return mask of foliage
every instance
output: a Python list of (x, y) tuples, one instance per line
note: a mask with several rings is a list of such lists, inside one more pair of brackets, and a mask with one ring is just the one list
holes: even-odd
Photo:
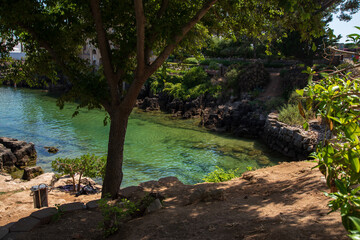
[(115, 233), (119, 230), (120, 224), (127, 218), (128, 218), (138, 211), (137, 205), (133, 202), (126, 199), (121, 199), (121, 202), (109, 203), (109, 194), (106, 197), (99, 200), (98, 203), (101, 213), (103, 217), (103, 221), (99, 226), (103, 231), (105, 238)]
[(157, 93), (164, 92), (173, 97), (177, 99), (185, 100), (189, 98), (195, 98), (202, 95), (208, 93), (214, 96), (220, 95), (221, 89), (221, 85), (212, 84), (210, 79), (208, 75), (202, 67), (192, 67), (182, 75), (180, 74), (183, 73), (178, 71), (179, 75), (170, 75), (166, 73), (168, 72), (162, 70), (157, 72), (151, 79), (150, 85), (150, 89), (153, 93)]
[(224, 88), (233, 91), (233, 96), (240, 96), (244, 92), (248, 92), (253, 90), (262, 88), (266, 86), (270, 79), (270, 75), (264, 68), (263, 64), (259, 63), (255, 63), (248, 65), (234, 65), (230, 66), (225, 74), (226, 84)]
[(105, 173), (106, 157), (96, 157), (95, 155), (91, 155), (87, 154), (88, 155), (83, 155), (79, 158), (72, 159), (68, 158), (58, 158), (52, 162), (52, 166), (53, 170), (58, 172), (62, 174), (69, 174), (73, 181), (73, 190), (75, 191), (76, 187), (75, 174), (79, 174), (78, 184), (77, 191), (80, 191), (80, 185), (82, 176), (91, 177), (89, 178), (101, 177), (103, 178)]
[(194, 57), (189, 57), (191, 58), (186, 58), (183, 62), (183, 63), (190, 64), (197, 64), (200, 62)]
[(61, 210), (60, 205), (61, 204), (55, 204), (56, 212), (57, 210), (56, 214), (53, 215), (51, 220), (55, 222), (56, 222), (63, 216), (64, 212)]
[(226, 171), (223, 169), (217, 166), (216, 165), (216, 169), (212, 172), (209, 173), (202, 179), (206, 182), (213, 182), (217, 183), (218, 182), (222, 182), (230, 180), (237, 177), (240, 177), (239, 170), (239, 169), (230, 170)]
[[(278, 50), (280, 54), (286, 57), (293, 57), (300, 60), (309, 66), (312, 66), (313, 59), (318, 59), (322, 58), (325, 50), (325, 47), (333, 45), (340, 39), (340, 36), (336, 38), (333, 35), (332, 29), (328, 28), (325, 33), (321, 36), (312, 39), (307, 41), (301, 40), (301, 34), (297, 31), (289, 31), (285, 34), (283, 38), (277, 40), (274, 47)], [(331, 18), (324, 22), (327, 23)]]
[(204, 54), (210, 57), (223, 57), (227, 58), (230, 57), (249, 58), (264, 57), (266, 48), (260, 41), (256, 41), (256, 38), (249, 38), (245, 36), (238, 36), (236, 39), (232, 38), (221, 38), (213, 36), (207, 40), (207, 45), (203, 50)]
[(218, 63), (214, 61), (210, 61), (208, 68), (211, 70), (219, 70), (220, 68), (219, 64)]
[(209, 79), (208, 75), (202, 67), (194, 67), (185, 73), (185, 74), (183, 78), (183, 84), (188, 88), (192, 88), (200, 84), (206, 83)]
[(305, 118), (300, 114), (298, 104), (286, 104), (286, 105), (280, 108), (279, 113), (278, 120), (289, 125), (295, 125), (302, 126), (305, 122), (306, 120), (304, 119), (310, 119), (314, 117), (314, 113), (310, 110), (304, 111), (305, 115)]
[[(360, 78), (351, 77), (349, 73), (342, 73), (340, 70), (327, 75), (321, 80), (316, 82), (310, 81), (309, 85), (305, 89), (296, 91), (302, 96), (306, 95), (308, 100), (312, 103), (316, 103), (319, 115), (326, 121), (328, 130), (330, 130), (334, 138), (324, 138), (313, 155), (318, 161), (318, 166), (326, 178), (326, 182), (332, 192), (326, 195), (335, 199), (329, 202), (329, 206), (333, 211), (340, 210), (344, 227), (351, 233), (351, 236), (355, 239), (359, 236), (357, 232), (359, 228), (358, 221), (360, 210), (360, 194), (358, 185), (360, 182), (360, 147), (359, 143), (360, 129), (359, 115), (360, 107)], [(309, 73), (314, 74), (313, 70), (308, 68)], [(307, 123), (303, 127), (308, 128)], [(311, 107), (311, 103), (306, 106)], [(312, 75), (309, 76), (311, 81)]]

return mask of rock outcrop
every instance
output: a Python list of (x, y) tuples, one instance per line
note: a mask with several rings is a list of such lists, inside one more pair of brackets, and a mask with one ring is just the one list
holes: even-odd
[(14, 138), (0, 137), (0, 170), (4, 169), (8, 171), (13, 171), (17, 168), (23, 169), (24, 168), (31, 165), (35, 165), (36, 161), (37, 153), (35, 147), (33, 143), (28, 143), (24, 141), (20, 141)]
[(212, 130), (219, 132), (229, 132), (236, 136), (241, 137), (246, 137), (255, 138), (260, 137), (262, 133), (264, 128), (266, 117), (261, 109), (257, 106), (250, 104), (247, 100), (230, 103), (212, 108), (208, 108), (203, 111), (202, 120), (200, 124), (205, 127)]
[(27, 167), (24, 169), (24, 173), (22, 177), (22, 179), (26, 180), (30, 180), (44, 173), (43, 169), (39, 166), (35, 166), (33, 167)]

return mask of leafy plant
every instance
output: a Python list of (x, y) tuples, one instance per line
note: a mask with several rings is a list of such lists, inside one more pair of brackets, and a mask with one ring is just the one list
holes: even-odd
[[(80, 191), (80, 185), (82, 176), (91, 177), (89, 178), (101, 177), (103, 178), (105, 173), (106, 157), (96, 157), (95, 155), (91, 155), (87, 154), (88, 155), (83, 155), (79, 158), (72, 159), (68, 158), (58, 158), (52, 161), (52, 166), (53, 170), (58, 172), (62, 174), (69, 174), (73, 181), (73, 190)], [(79, 174), (78, 185), (77, 190), (76, 187), (75, 174)]]
[(212, 60), (209, 64), (208, 68), (211, 70), (219, 70), (220, 68), (219, 64), (217, 62), (213, 61)]
[(60, 204), (55, 204), (55, 207), (57, 211), (56, 214), (55, 213), (52, 217), (52, 221), (56, 222), (57, 221), (62, 217), (64, 213), (60, 208)]
[(206, 182), (222, 182), (230, 180), (237, 177), (240, 177), (239, 171), (238, 167), (237, 169), (225, 171), (225, 170), (217, 166), (216, 165), (216, 169), (212, 172), (211, 172), (206, 176), (202, 179)]
[(101, 213), (103, 217), (103, 221), (99, 227), (103, 230), (105, 237), (107, 237), (113, 234), (118, 231), (121, 223), (127, 218), (133, 215), (138, 209), (136, 204), (126, 199), (121, 199), (121, 202), (109, 203), (109, 194), (106, 197), (99, 200), (98, 203)]
[[(360, 102), (360, 78), (352, 77), (350, 73), (342, 73), (346, 71), (337, 71), (323, 76), (326, 76), (319, 81), (315, 82), (311, 80), (314, 72), (309, 68), (310, 76), (308, 86), (304, 89), (296, 91), (302, 96), (306, 96), (311, 103), (307, 105), (310, 109), (315, 102), (317, 108), (317, 112), (324, 120), (327, 124), (327, 130), (331, 131), (333, 138), (324, 138), (318, 145), (313, 157), (318, 160), (318, 166), (326, 178), (327, 185), (331, 189), (331, 193), (325, 194), (334, 199), (329, 202), (329, 206), (333, 211), (340, 210), (344, 227), (351, 233), (350, 236), (354, 239), (359, 239), (360, 196), (359, 192), (360, 174), (360, 124), (359, 120)], [(307, 128), (309, 124), (305, 123), (303, 127)]]
[(189, 57), (191, 58), (186, 58), (183, 62), (187, 64), (197, 64), (200, 62), (194, 57)]
[(310, 119), (314, 117), (314, 114), (312, 110), (308, 110), (304, 111), (304, 115), (302, 115), (299, 111), (299, 105), (297, 104), (286, 104), (285, 106), (281, 107), (279, 113), (278, 120), (289, 125), (297, 125), (301, 126), (305, 123), (306, 119)]

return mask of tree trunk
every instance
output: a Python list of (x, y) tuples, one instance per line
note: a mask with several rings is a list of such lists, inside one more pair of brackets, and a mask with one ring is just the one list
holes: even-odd
[(128, 121), (129, 113), (123, 113), (126, 111), (122, 111), (118, 107), (111, 115), (111, 119), (109, 136), (108, 149), (107, 161), (105, 178), (103, 182), (102, 198), (109, 194), (112, 199), (116, 199), (123, 177), (122, 167), (123, 161), (123, 154), (124, 144), (127, 126)]

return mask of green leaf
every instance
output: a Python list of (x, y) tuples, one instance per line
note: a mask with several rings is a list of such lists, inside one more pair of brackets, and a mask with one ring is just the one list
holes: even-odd
[(339, 190), (341, 194), (346, 195), (348, 193), (347, 188), (343, 182), (337, 179), (335, 179), (335, 184), (338, 189)]
[(312, 49), (314, 52), (318, 49), (317, 48), (315, 44), (314, 42), (312, 45)]
[(306, 121), (303, 125), (304, 130), (307, 131), (308, 131), (309, 127), (308, 121), (307, 123)]
[(304, 94), (304, 89), (297, 89), (296, 92), (298, 94), (301, 96), (305, 95)]
[(352, 221), (358, 231), (360, 231), (360, 219), (356, 217), (351, 216), (347, 217)]
[(348, 157), (350, 161), (352, 169), (357, 173), (359, 173), (360, 169), (359, 157), (358, 156), (351, 148), (349, 151), (348, 149)]

